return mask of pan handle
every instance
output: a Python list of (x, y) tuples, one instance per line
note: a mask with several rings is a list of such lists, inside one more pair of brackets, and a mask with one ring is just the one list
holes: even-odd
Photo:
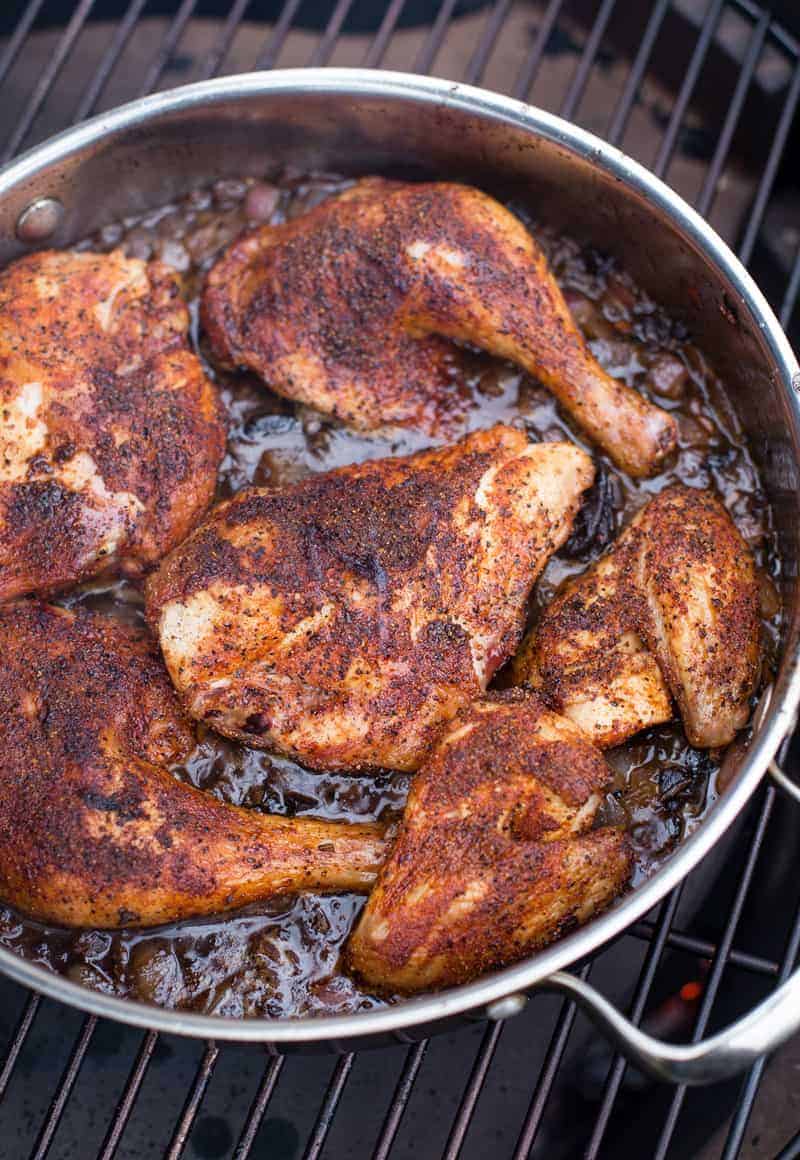
[[(662, 1041), (644, 1032), (623, 1015), (591, 985), (566, 972), (555, 972), (542, 986), (567, 994), (612, 1041), (629, 1062), (656, 1078), (670, 1083), (697, 1086), (724, 1080), (746, 1069), (763, 1056), (772, 1052), (800, 1029), (800, 967), (788, 979), (744, 1017), (713, 1036), (690, 1045), (678, 1045)], [(776, 784), (800, 805), (800, 788), (785, 775), (776, 762), (772, 761), (768, 770)]]
[(770, 775), (778, 787), (798, 804), (800, 804), (800, 787), (789, 778), (778, 765), (775, 760), (770, 762), (768, 769)]
[(716, 1035), (691, 1045), (678, 1045), (662, 1041), (642, 1031), (623, 1015), (591, 985), (566, 972), (555, 972), (542, 986), (567, 994), (612, 1041), (629, 1062), (657, 1079), (671, 1083), (697, 1086), (724, 1080), (748, 1068), (762, 1056), (771, 1052), (800, 1029), (800, 969), (745, 1016)]

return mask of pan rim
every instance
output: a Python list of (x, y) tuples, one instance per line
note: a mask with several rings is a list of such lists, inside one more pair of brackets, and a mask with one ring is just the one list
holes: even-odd
[[(407, 1042), (453, 1017), (484, 1013), (500, 1000), (546, 985), (548, 977), (593, 953), (638, 920), (682, 880), (717, 843), (755, 791), (786, 732), (792, 727), (800, 696), (800, 648), (783, 656), (776, 694), (731, 786), (694, 831), (657, 872), (596, 919), (524, 961), (441, 993), (402, 1000), (389, 1007), (346, 1015), (238, 1019), (167, 1009), (92, 990), (0, 948), (0, 971), (21, 984), (87, 1012), (142, 1028), (196, 1038), (275, 1045), (323, 1045), (344, 1051), (351, 1040), (373, 1036)], [(711, 227), (662, 181), (615, 147), (558, 117), (514, 99), (451, 81), (383, 70), (324, 68), (241, 74), (185, 86), (136, 100), (63, 132), (27, 152), (0, 170), (0, 198), (53, 164), (133, 128), (142, 128), (166, 115), (217, 103), (280, 95), (332, 94), (436, 104), (510, 126), (557, 144), (627, 185), (672, 223), (712, 267), (737, 288), (746, 308), (761, 330), (790, 413), (795, 454), (800, 443), (800, 405), (794, 387), (800, 383), (800, 369), (776, 317), (743, 265)]]

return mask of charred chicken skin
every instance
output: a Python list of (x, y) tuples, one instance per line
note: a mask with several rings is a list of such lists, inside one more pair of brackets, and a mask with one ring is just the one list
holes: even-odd
[(567, 443), (530, 444), (520, 430), (499, 426), (474, 434), (453, 445), (405, 457), (369, 462), (314, 476), (281, 490), (249, 489), (217, 508), (209, 520), (169, 557), (147, 583), (147, 612), (159, 639), (170, 675), (189, 713), (220, 732), (251, 745), (278, 748), (313, 768), (352, 770), (379, 767), (413, 771), (425, 756), (443, 723), (482, 691), (520, 641), (529, 590), (548, 558), (567, 538), (583, 492), (593, 481), (593, 463), (583, 451)]
[(437, 432), (461, 403), (449, 371), (446, 339), (468, 343), (516, 363), (544, 383), (583, 432), (631, 475), (649, 475), (676, 444), (675, 420), (602, 370), (587, 347), (535, 241), (519, 220), (493, 199), (476, 189), (452, 183), (407, 184), (370, 178), (286, 224), (261, 227), (242, 236), (225, 253), (208, 275), (201, 316), (216, 357), (224, 364), (252, 369), (279, 393), (358, 426), (404, 425)]
[(749, 700), (757, 685), (760, 660), (759, 590), (753, 557), (721, 502), (710, 492), (674, 485), (647, 503), (609, 552), (553, 600), (515, 658), (515, 678), (540, 690), (554, 707), (568, 716), (601, 747), (614, 746), (641, 729), (671, 720), (676, 701), (689, 743), (697, 748), (727, 745), (749, 719)]
[(397, 837), (346, 948), (345, 960), (349, 969), (377, 991), (412, 992), (454, 985), (527, 955), (603, 909), (627, 885), (632, 859), (625, 834), (611, 827), (591, 829), (611, 773), (601, 755), (574, 724), (547, 709), (536, 697), (512, 692), (480, 700), (461, 712), (415, 777)]
[(262, 815), (225, 804), (173, 778), (166, 766), (186, 758), (195, 741), (149, 635), (106, 618), (31, 602), (12, 602), (0, 608), (0, 735), (4, 757), (0, 771), (0, 894), (6, 901), (43, 922), (94, 928), (153, 925), (218, 912), (299, 889), (359, 891), (369, 889), (386, 850), (381, 827)]
[(0, 271), (0, 561), (0, 601), (28, 592), (49, 593), (104, 572), (140, 573), (183, 538), (210, 504), (224, 447), (224, 425), (216, 392), (187, 343), (189, 316), (174, 275), (163, 265), (124, 257), (122, 253), (48, 252), (27, 255)]

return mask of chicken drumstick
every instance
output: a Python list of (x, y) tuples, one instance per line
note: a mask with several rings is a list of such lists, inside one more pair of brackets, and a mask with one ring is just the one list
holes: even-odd
[(631, 475), (649, 475), (676, 444), (676, 426), (671, 416), (604, 372), (589, 351), (549, 270), (539, 246), (518, 219), (493, 199), (474, 188), (452, 183), (405, 184), (373, 178), (364, 180), (300, 217), (282, 225), (260, 227), (235, 241), (210, 272), (203, 296), (202, 317), (216, 357), (229, 366), (244, 366), (258, 373), (275, 391), (364, 428), (396, 424), (436, 431), (459, 402), (447, 370), (446, 347), (437, 336), (468, 343), (513, 361), (544, 383), (581, 429)]
[(0, 771), (0, 897), (37, 919), (66, 926), (106, 927), (149, 926), (222, 911), (296, 890), (364, 891), (370, 886), (386, 851), (382, 827), (262, 815), (223, 803), (175, 779), (164, 767), (186, 757), (194, 742), (193, 731), (181, 711), (152, 642), (146, 635), (107, 618), (30, 602), (16, 602), (0, 607), (0, 732), (4, 757)]

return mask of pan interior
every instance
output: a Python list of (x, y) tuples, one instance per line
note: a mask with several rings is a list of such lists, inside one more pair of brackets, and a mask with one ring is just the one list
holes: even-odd
[[(785, 613), (782, 669), (760, 739), (726, 776), (726, 788), (704, 822), (657, 876), (605, 917), (526, 964), (448, 995), (354, 1016), (349, 1022), (357, 1032), (394, 1026), (477, 1005), (513, 986), (527, 986), (631, 921), (682, 875), (732, 818), (760, 776), (764, 753), (776, 737), (792, 696), (796, 625), (793, 580), (796, 571), (797, 409), (786, 383), (794, 369), (770, 318), (736, 266), (667, 192), (648, 183), (620, 156), (550, 118), (509, 108), (511, 103), (470, 93), (444, 100), (435, 82), (371, 80), (326, 79), (317, 91), (287, 76), (255, 79), (234, 93), (236, 78), (203, 87), (206, 97), (151, 100), (151, 119), (121, 125), (70, 153), (68, 142), (39, 168), (34, 155), (0, 178), (3, 261), (20, 251), (10, 240), (17, 214), (35, 195), (59, 196), (67, 211), (55, 243), (70, 244), (119, 219), (141, 214), (221, 177), (262, 176), (286, 170), (337, 170), (347, 176), (376, 172), (403, 177), (443, 176), (473, 182), (499, 197), (532, 209), (536, 219), (613, 258), (673, 319), (688, 328), (698, 349), (707, 352), (742, 421), (771, 506)], [(229, 1037), (266, 1038), (319, 1038), (326, 1033), (352, 1034), (343, 1016), (314, 1021), (317, 1031), (288, 1021), (249, 1021), (250, 1030), (241, 1036), (231, 1027)], [(127, 1018), (214, 1035), (215, 1020), (166, 1012), (136, 1013), (136, 1005), (127, 1003)], [(66, 986), (58, 993), (84, 1005), (118, 1002)], [(46, 976), (37, 968), (25, 978), (42, 988)]]

